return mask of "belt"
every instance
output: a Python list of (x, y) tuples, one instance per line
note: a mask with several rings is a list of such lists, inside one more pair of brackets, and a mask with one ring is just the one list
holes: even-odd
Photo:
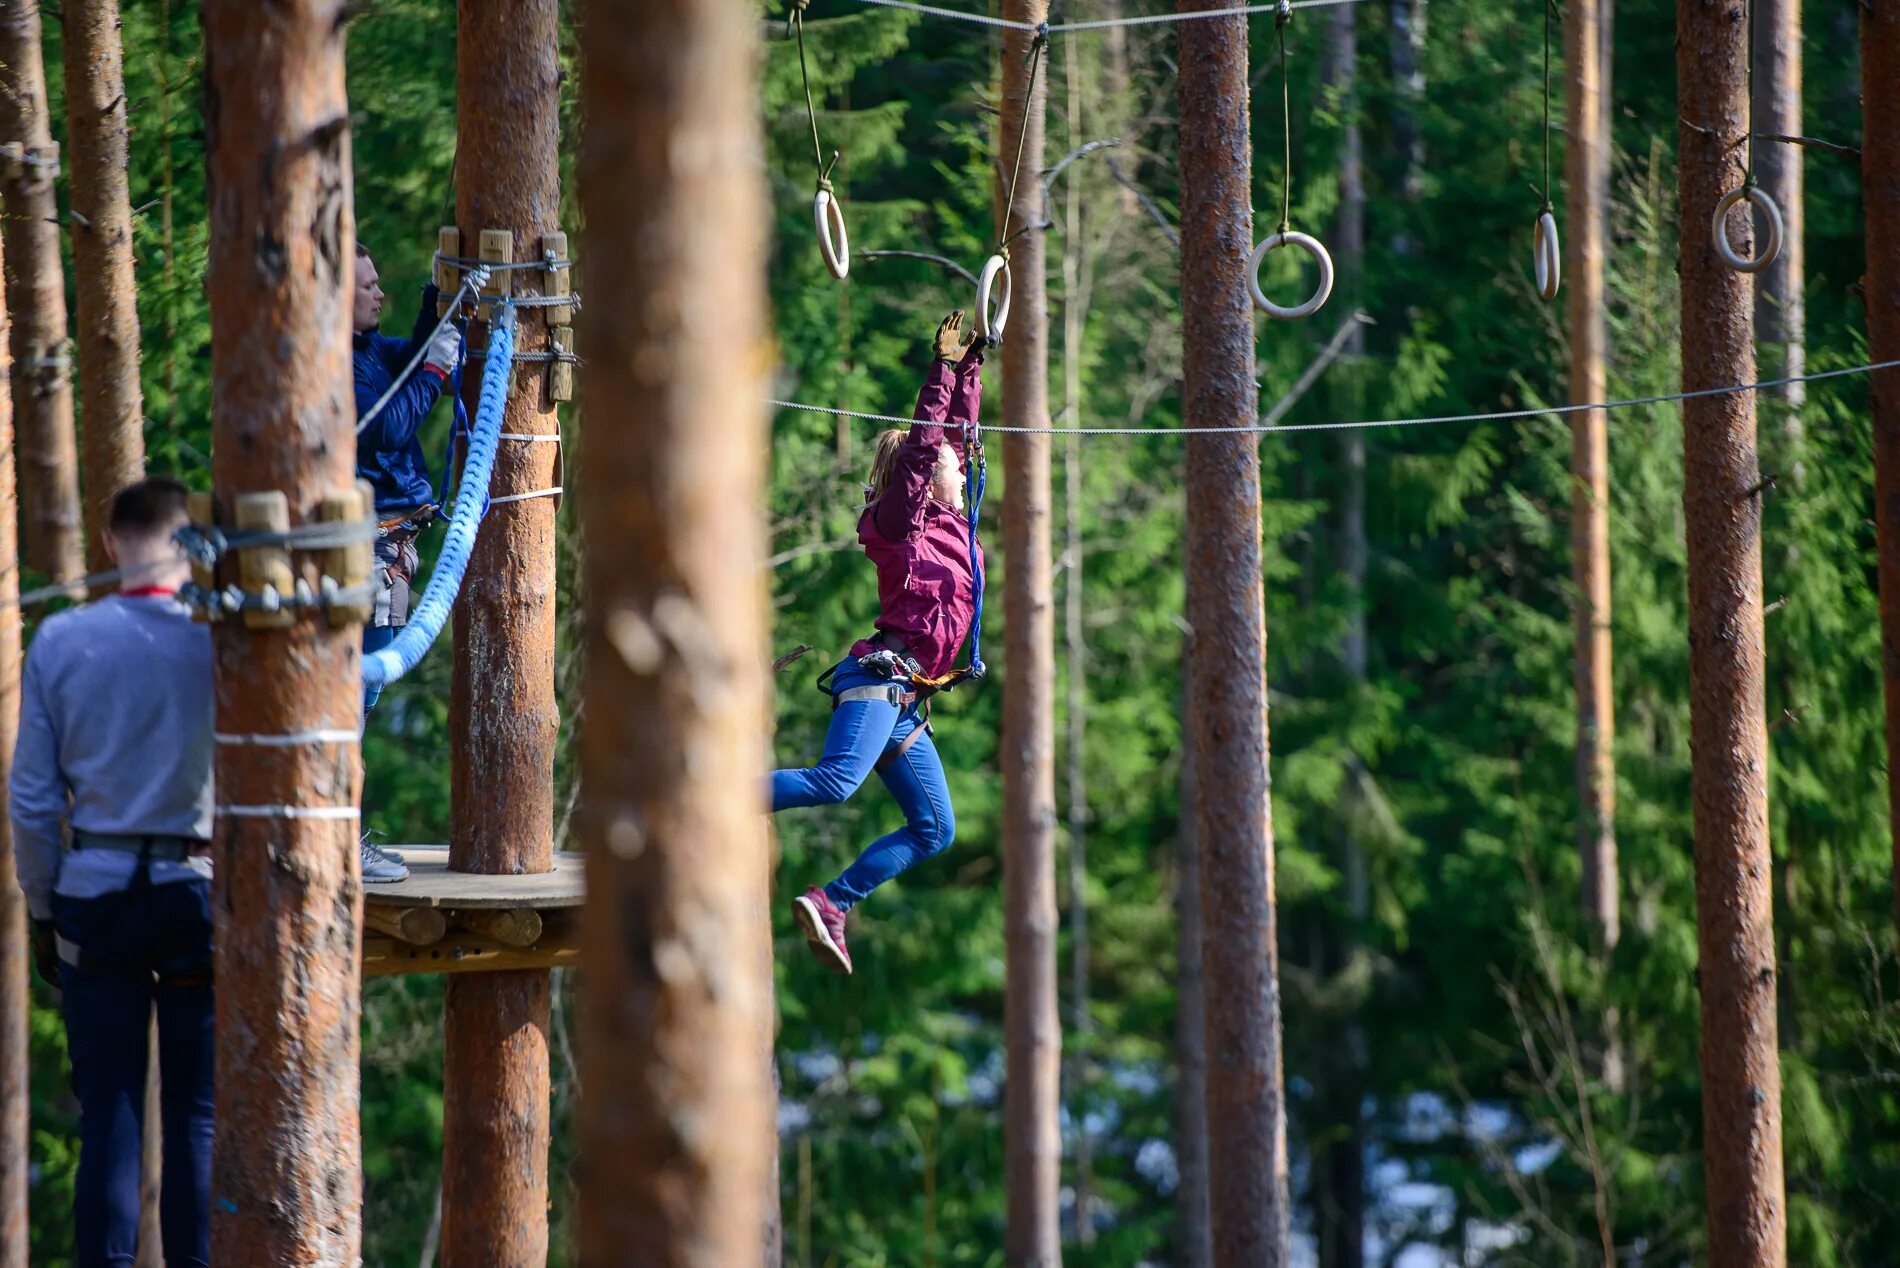
[(209, 852), (210, 842), (200, 838), (163, 834), (102, 834), (76, 829), (72, 832), (72, 849), (77, 850), (102, 849), (140, 855), (153, 860), (178, 861)]

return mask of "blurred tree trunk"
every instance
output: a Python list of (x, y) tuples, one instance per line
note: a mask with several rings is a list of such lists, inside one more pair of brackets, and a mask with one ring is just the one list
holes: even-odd
[[(29, 978), (29, 914), (16, 878), (7, 782), (0, 779), (0, 1265), (29, 1264), (28, 1182), (31, 1165), (29, 1146), (30, 983)], [(8, 385), (12, 364), (7, 341), (7, 294), (0, 291), (0, 771), (10, 771), (18, 732), (22, 664), (22, 620), (19, 605), (19, 546), (15, 516), (10, 512), (17, 492), (14, 462), (13, 410)], [(6, 235), (8, 246), (13, 232), (9, 226)]]

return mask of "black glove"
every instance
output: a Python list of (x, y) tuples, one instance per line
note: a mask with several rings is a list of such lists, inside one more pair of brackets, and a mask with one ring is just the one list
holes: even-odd
[(31, 928), (31, 942), (35, 967), (43, 979), (57, 990), (62, 986), (56, 927), (51, 920), (33, 920)]

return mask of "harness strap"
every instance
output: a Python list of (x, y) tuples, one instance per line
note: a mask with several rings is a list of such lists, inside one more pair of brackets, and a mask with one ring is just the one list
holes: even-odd
[(872, 701), (887, 702), (902, 709), (917, 702), (917, 694), (906, 690), (893, 682), (847, 689), (833, 695), (833, 709), (847, 703)]
[(922, 736), (930, 732), (931, 728), (926, 716), (897, 747), (880, 757), (874, 765), (875, 770), (882, 771), (904, 757)]

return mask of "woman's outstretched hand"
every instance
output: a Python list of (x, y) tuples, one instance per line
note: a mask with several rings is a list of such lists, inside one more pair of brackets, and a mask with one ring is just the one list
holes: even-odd
[(934, 341), (936, 359), (953, 362), (959, 360), (970, 340), (963, 330), (964, 310), (955, 310), (943, 319), (937, 330)]

